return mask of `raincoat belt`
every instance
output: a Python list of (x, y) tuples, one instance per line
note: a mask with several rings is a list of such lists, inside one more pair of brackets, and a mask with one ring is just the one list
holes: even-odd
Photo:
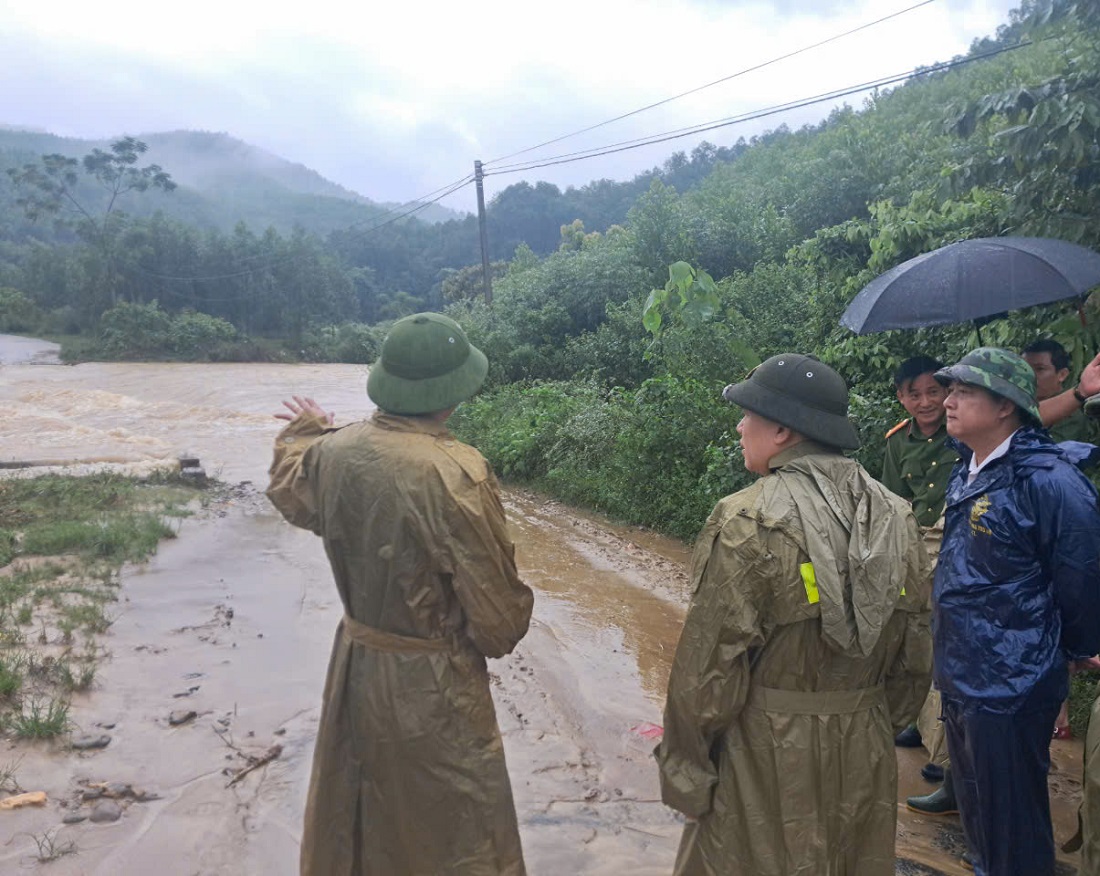
[(437, 638), (429, 639), (406, 636), (377, 629), (364, 624), (345, 614), (343, 621), (343, 635), (348, 642), (374, 650), (389, 653), (411, 653), (438, 652), (452, 650), (454, 646), (450, 638)]
[(800, 691), (758, 687), (752, 687), (746, 703), (746, 707), (774, 713), (805, 715), (834, 715), (851, 714), (870, 710), (879, 706), (886, 706), (885, 687), (881, 685), (875, 687), (855, 690), (820, 691)]

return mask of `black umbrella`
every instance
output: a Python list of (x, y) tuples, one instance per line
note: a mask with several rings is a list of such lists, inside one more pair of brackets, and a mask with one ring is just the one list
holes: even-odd
[(839, 321), (860, 335), (891, 329), (908, 329), (973, 321), (979, 325), (991, 318), (1013, 310), (1081, 296), (1100, 283), (1100, 255), (1084, 247), (1057, 239), (1008, 237), (975, 239), (954, 243), (915, 257), (878, 276), (856, 295)]

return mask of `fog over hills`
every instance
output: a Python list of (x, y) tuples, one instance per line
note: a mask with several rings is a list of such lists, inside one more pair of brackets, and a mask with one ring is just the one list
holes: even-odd
[[(305, 165), (285, 159), (222, 132), (179, 131), (134, 134), (149, 147), (139, 164), (158, 163), (180, 187), (169, 195), (153, 192), (131, 206), (138, 213), (160, 210), (180, 220), (227, 230), (242, 220), (256, 231), (271, 226), (286, 232), (296, 224), (319, 234), (358, 223), (375, 221), (398, 204), (380, 203), (327, 179)], [(79, 159), (95, 148), (108, 149), (111, 141), (62, 137), (43, 131), (0, 124), (0, 169), (35, 161), (42, 154), (56, 153)], [(415, 214), (415, 218), (431, 224), (465, 215), (434, 204)]]

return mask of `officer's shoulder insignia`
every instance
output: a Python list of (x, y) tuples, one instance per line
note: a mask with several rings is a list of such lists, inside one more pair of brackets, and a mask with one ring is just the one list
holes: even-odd
[(894, 426), (885, 434), (885, 438), (888, 439), (905, 427), (910, 423), (910, 418), (906, 418)]

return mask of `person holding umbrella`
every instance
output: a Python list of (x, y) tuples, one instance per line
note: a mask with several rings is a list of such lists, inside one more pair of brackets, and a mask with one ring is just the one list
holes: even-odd
[(1096, 490), (1042, 428), (1034, 371), (1019, 355), (996, 348), (978, 348), (936, 375), (947, 388), (947, 429), (961, 453), (947, 488), (943, 539), (933, 590), (934, 680), (942, 695), (942, 707), (960, 814), (978, 876), (1050, 876), (1054, 871), (1054, 846), (1048, 795), (1049, 743), (1058, 710), (1068, 691), (1068, 662), (1100, 652), (1100, 511)]

